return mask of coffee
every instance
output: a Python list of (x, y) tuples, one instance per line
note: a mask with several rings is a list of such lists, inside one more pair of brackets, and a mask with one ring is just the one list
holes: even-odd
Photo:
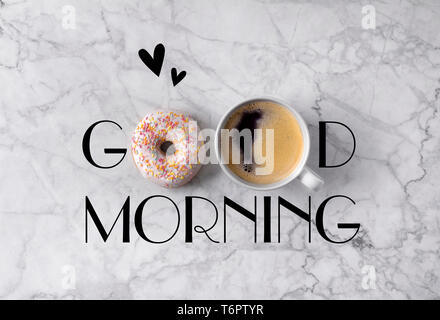
[[(238, 108), (229, 116), (223, 128), (230, 130), (235, 129), (239, 132), (250, 129), (250, 138), (230, 139), (227, 144), (229, 148), (222, 147), (221, 151), (224, 159), (228, 160), (228, 167), (234, 174), (251, 183), (260, 184), (271, 184), (287, 178), (294, 170), (299, 163), (303, 154), (304, 144), (300, 125), (289, 109), (277, 103), (269, 101), (254, 101)], [(238, 153), (239, 157), (233, 158)], [(257, 154), (254, 150), (260, 150)], [(268, 168), (267, 173), (263, 170)]]

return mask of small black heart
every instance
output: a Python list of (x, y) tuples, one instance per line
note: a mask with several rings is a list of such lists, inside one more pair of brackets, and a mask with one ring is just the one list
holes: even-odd
[(171, 73), (173, 85), (176, 86), (186, 75), (186, 71), (181, 71), (178, 75), (176, 68), (172, 68)]
[(147, 67), (155, 74), (159, 77), (162, 67), (164, 59), (165, 51), (165, 47), (160, 43), (155, 47), (153, 57), (144, 49), (140, 49), (138, 53), (140, 58)]

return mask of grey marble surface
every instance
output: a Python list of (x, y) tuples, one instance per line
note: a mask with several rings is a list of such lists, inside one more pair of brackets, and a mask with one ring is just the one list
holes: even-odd
[[(226, 298), (303, 299), (440, 298), (439, 142), (440, 46), (440, 3), (436, 1), (129, 1), (2, 1), (0, 10), (0, 297), (57, 299)], [(109, 163), (116, 159), (102, 153), (103, 147), (127, 147), (135, 125), (148, 112), (159, 107), (191, 112), (204, 128), (214, 128), (224, 112), (239, 101), (262, 94), (282, 97), (296, 107), (309, 125), (312, 143), (308, 165), (325, 178), (325, 188), (311, 193), (297, 181), (271, 192), (256, 192), (231, 183), (216, 164), (205, 166), (191, 184), (171, 191), (144, 182), (129, 157), (111, 171), (93, 168), (83, 156), (81, 145), (84, 132), (93, 122), (107, 118), (121, 124), (122, 132), (110, 126), (97, 129), (92, 142), (95, 159)], [(307, 224), (296, 216), (284, 214), (281, 229), (281, 244), (253, 243), (253, 226), (244, 218), (230, 214), (227, 243), (212, 244), (203, 234), (194, 234), (194, 244), (184, 243), (184, 223), (171, 241), (161, 245), (147, 243), (137, 235), (131, 219), (131, 243), (123, 243), (119, 223), (105, 244), (91, 225), (89, 243), (85, 244), (84, 199), (88, 195), (106, 227), (110, 226), (125, 200), (130, 195), (131, 216), (142, 199), (154, 194), (165, 194), (176, 202), (184, 218), (184, 196), (195, 195), (211, 199), (222, 213), (224, 195), (249, 208), (256, 194), (261, 209), (263, 195), (281, 196), (304, 209), (311, 194), (313, 211), (328, 195), (345, 194), (357, 202), (354, 206), (341, 201), (329, 205), (326, 225), (332, 236), (345, 236), (336, 227), (337, 222), (361, 222), (360, 234), (344, 246), (326, 242), (312, 225), (312, 243), (307, 242)], [(342, 121), (354, 130), (358, 144), (354, 158), (342, 168), (318, 169), (318, 144), (317, 127), (320, 120)], [(154, 200), (145, 208), (144, 225), (151, 238), (165, 239), (175, 227), (175, 214), (164, 200)], [(158, 42), (167, 47), (163, 72), (159, 79), (140, 62), (137, 52), (142, 47), (151, 52)], [(350, 152), (350, 139), (344, 131), (329, 130), (329, 159), (343, 159)], [(376, 29), (362, 28), (362, 7), (371, 3), (376, 10)], [(199, 223), (211, 224), (215, 216), (210, 205), (198, 202), (195, 219)], [(172, 87), (169, 70), (174, 66), (189, 73), (178, 86)], [(222, 240), (222, 216), (211, 234)], [(65, 17), (75, 8), (75, 28)]]

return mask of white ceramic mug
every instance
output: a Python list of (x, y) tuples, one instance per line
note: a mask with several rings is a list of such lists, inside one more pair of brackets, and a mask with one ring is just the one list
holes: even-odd
[[(296, 178), (297, 178), (307, 187), (313, 190), (315, 190), (324, 183), (323, 179), (309, 168), (306, 165), (310, 150), (310, 136), (307, 126), (305, 122), (298, 112), (286, 103), (277, 98), (267, 97), (260, 97), (247, 100), (231, 108), (221, 119), (216, 130), (215, 143), (215, 151), (221, 167), (227, 176), (237, 183), (244, 186), (257, 190), (269, 190), (279, 188), (287, 184)], [(235, 110), (250, 103), (258, 101), (269, 101), (275, 103), (288, 109), (297, 121), (300, 127), (303, 139), (303, 152), (300, 160), (297, 166), (289, 176), (280, 181), (268, 184), (255, 184), (243, 179), (232, 172), (224, 161), (222, 161), (221, 148), (221, 132), (230, 116), (232, 115)]]

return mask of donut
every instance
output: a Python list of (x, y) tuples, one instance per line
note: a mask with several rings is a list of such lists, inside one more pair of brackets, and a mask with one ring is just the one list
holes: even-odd
[(164, 187), (170, 188), (182, 186), (187, 183), (197, 174), (201, 167), (198, 157), (198, 152), (201, 146), (197, 136), (198, 128), (196, 122), (191, 117), (181, 113), (167, 110), (159, 110), (148, 114), (139, 122), (133, 134), (131, 144), (132, 156), (137, 167), (144, 177), (153, 182)]

